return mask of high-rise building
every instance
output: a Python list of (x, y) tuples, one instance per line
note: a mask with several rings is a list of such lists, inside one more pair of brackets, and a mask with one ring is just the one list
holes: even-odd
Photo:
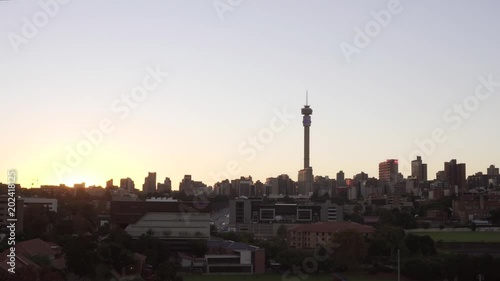
[(247, 176), (249, 177), (240, 177), (240, 179), (236, 179), (231, 181), (231, 186), (235, 193), (238, 197), (242, 196), (246, 196), (247, 197), (255, 195), (255, 191), (254, 190), (255, 186), (253, 186), (253, 181), (251, 176)]
[(417, 182), (426, 182), (427, 180), (427, 165), (422, 162), (421, 156), (417, 156), (417, 159), (412, 161), (411, 164), (411, 169), (412, 177), (415, 177), (417, 180)]
[(179, 191), (183, 192), (187, 195), (196, 195), (196, 194), (209, 192), (209, 187), (208, 189), (207, 185), (200, 181), (193, 181), (191, 175), (185, 175), (180, 184), (179, 185)]
[(295, 189), (294, 191), (295, 184), (293, 180), (286, 174), (281, 174), (283, 175), (278, 176), (278, 190), (279, 194), (288, 195), (288, 196), (295, 195)]
[(231, 194), (231, 184), (228, 179), (225, 179), (224, 181), (218, 182), (214, 185), (214, 192), (218, 195), (230, 196)]
[(127, 190), (129, 192), (133, 192), (135, 188), (135, 186), (134, 181), (130, 178), (124, 178), (120, 180), (120, 188), (123, 189)]
[(254, 185), (255, 187), (255, 195), (258, 196), (262, 196), (267, 195), (266, 192), (264, 183), (258, 180)]
[(298, 182), (298, 193), (303, 195), (310, 196), (313, 192), (313, 177), (312, 168), (310, 165), (310, 131), (312, 110), (308, 104), (308, 95), (306, 92), (306, 105), (302, 108), (301, 112), (303, 116), (304, 136), (304, 168), (299, 171)]
[(456, 160), (457, 159), (453, 159), (449, 162), (445, 162), (444, 165), (445, 177), (445, 181), (449, 183), (450, 188), (458, 188), (458, 191), (462, 193), (465, 192), (467, 184), (466, 177), (466, 164), (462, 163), (458, 164)]
[(334, 181), (327, 176), (315, 176), (313, 186), (314, 184), (314, 190), (317, 192), (318, 196), (322, 196), (326, 194), (327, 194), (332, 197), (333, 193), (333, 183)]
[(495, 168), (494, 164), (489, 166), (491, 167), (487, 168), (487, 175), (490, 176), (498, 176), (500, 174), (499, 172), (499, 168)]
[(160, 192), (171, 192), (171, 182), (170, 178), (166, 177), (163, 183), (158, 183), (157, 187), (157, 191)]
[(438, 171), (436, 174), (436, 179), (441, 182), (447, 181), (446, 180), (446, 176), (445, 171)]
[(143, 185), (143, 192), (147, 193), (145, 194), (151, 193), (155, 193), (156, 191), (156, 172), (149, 172), (147, 177), (145, 178), (145, 182)]
[[(269, 189), (269, 194), (278, 195), (279, 195), (279, 182), (278, 178), (271, 177), (266, 179), (265, 185), (267, 189), (265, 190)], [(266, 195), (268, 195), (267, 192)]]
[(112, 188), (113, 186), (113, 179), (109, 179), (111, 180), (106, 181), (106, 188)]
[(395, 183), (397, 182), (399, 177), (398, 166), (398, 160), (396, 159), (389, 159), (385, 161), (380, 163), (379, 164), (379, 179), (381, 182), (390, 183)]
[(367, 181), (368, 179), (368, 174), (367, 174), (363, 172), (360, 173), (353, 176), (353, 179), (359, 181), (359, 182), (363, 181)]
[(336, 175), (337, 186), (342, 186), (342, 187), (346, 185), (345, 180), (345, 175), (343, 171), (341, 171), (343, 170), (339, 171)]
[(312, 168), (307, 168), (299, 171), (298, 180), (298, 194), (308, 196), (312, 195), (313, 191), (313, 177)]

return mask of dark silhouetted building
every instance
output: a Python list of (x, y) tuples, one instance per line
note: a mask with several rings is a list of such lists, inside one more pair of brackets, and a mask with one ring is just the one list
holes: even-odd
[(147, 177), (145, 178), (145, 182), (143, 185), (143, 192), (147, 193), (145, 194), (151, 193), (155, 193), (156, 191), (156, 172), (149, 172)]
[(398, 168), (398, 160), (396, 159), (389, 159), (385, 161), (380, 163), (379, 164), (379, 181), (387, 183), (396, 183), (398, 180), (399, 175)]
[(498, 176), (499, 174), (499, 168), (495, 168), (494, 164), (489, 166), (491, 167), (487, 168), (487, 175), (490, 176)]
[(120, 188), (128, 191), (129, 192), (133, 192), (135, 188), (135, 186), (134, 181), (130, 178), (124, 178), (120, 180)]
[(106, 181), (106, 188), (112, 188), (113, 186), (113, 179), (109, 179), (111, 180)]
[(416, 178), (418, 183), (427, 181), (427, 165), (422, 162), (421, 156), (417, 156), (417, 159), (412, 161), (411, 164), (411, 175)]
[(163, 183), (158, 183), (157, 187), (157, 191), (160, 192), (171, 192), (171, 182), (170, 178), (166, 177)]
[(231, 181), (231, 186), (234, 190), (237, 197), (244, 196), (248, 197), (250, 196), (254, 196), (255, 194), (255, 186), (253, 185), (253, 181), (251, 176), (247, 176), (249, 177), (241, 177), (240, 179), (236, 179)]
[(207, 191), (207, 187), (204, 183), (200, 181), (196, 181), (192, 180), (192, 176), (190, 175), (185, 175), (180, 184), (179, 185), (179, 191), (183, 192), (187, 195), (195, 195)]
[(454, 189), (461, 193), (466, 191), (467, 182), (466, 181), (466, 164), (464, 163), (457, 164), (456, 159), (453, 159), (449, 162), (445, 162), (444, 165), (445, 177), (445, 181), (448, 182), (450, 188)]

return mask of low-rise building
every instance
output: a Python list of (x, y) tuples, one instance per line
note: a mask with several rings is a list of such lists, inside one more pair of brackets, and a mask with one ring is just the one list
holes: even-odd
[(210, 237), (210, 219), (211, 205), (197, 205), (192, 202), (184, 202), (168, 200), (156, 200), (152, 201), (111, 201), (110, 221), (112, 225), (120, 226), (130, 235), (134, 238), (138, 238), (143, 234), (150, 232), (156, 237), (164, 239), (206, 239)]
[(298, 225), (287, 230), (287, 238), (288, 246), (292, 248), (303, 249), (314, 249), (322, 244), (326, 244), (332, 242), (336, 233), (348, 230), (354, 230), (364, 235), (367, 235), (375, 232), (375, 228), (370, 226), (365, 225), (352, 222), (320, 222), (312, 224), (306, 224)]
[[(46, 242), (38, 238), (16, 243), (15, 248), (16, 249), (15, 256), (15, 264), (16, 270), (21, 268), (30, 266), (36, 269), (41, 269), (35, 262), (31, 260), (31, 257), (35, 256), (47, 258), (51, 262), (51, 266), (62, 271), (65, 268), (66, 264), (62, 249), (59, 245), (50, 242)], [(0, 269), (7, 271), (9, 268), (7, 261), (11, 259), (7, 256), (10, 254), (10, 249), (8, 249), (1, 253), (0, 254)]]
[(238, 232), (250, 232), (259, 237), (270, 237), (275, 236), (279, 225), (297, 224), (300, 223), (308, 224), (321, 221), (343, 221), (343, 207), (330, 202), (321, 203), (293, 200), (289, 203), (281, 202), (268, 202), (261, 198), (240, 198), (230, 201), (230, 219), (229, 223), (230, 227), (234, 227)]
[(187, 270), (191, 268), (199, 269), (203, 272), (210, 274), (265, 274), (265, 250), (255, 246), (244, 243), (227, 240), (207, 240), (207, 252), (205, 256), (201, 258), (185, 253), (179, 253), (179, 257), (181, 261), (181, 266)]
[(475, 220), (485, 220), (491, 216), (490, 212), (499, 208), (500, 208), (500, 195), (493, 193), (466, 193), (462, 195), (461, 194), (460, 198), (452, 201), (453, 214), (454, 218), (459, 219), (461, 223), (466, 223)]
[(58, 206), (58, 200), (54, 198), (49, 198), (29, 197), (23, 197), (24, 201), (24, 205), (28, 207), (33, 206), (43, 207), (45, 209), (49, 211), (56, 212), (57, 214)]

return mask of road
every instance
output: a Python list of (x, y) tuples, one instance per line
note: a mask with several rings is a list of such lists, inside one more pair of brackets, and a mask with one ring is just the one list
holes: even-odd
[(223, 209), (218, 212), (212, 214), (211, 219), (211, 224), (215, 225), (217, 231), (227, 231), (228, 226), (229, 222), (229, 208), (224, 208), (226, 209)]

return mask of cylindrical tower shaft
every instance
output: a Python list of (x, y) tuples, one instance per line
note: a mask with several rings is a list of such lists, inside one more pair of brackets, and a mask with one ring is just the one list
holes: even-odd
[(309, 168), (310, 166), (309, 149), (310, 151), (310, 139), (309, 135), (310, 127), (308, 126), (304, 126), (304, 169)]

